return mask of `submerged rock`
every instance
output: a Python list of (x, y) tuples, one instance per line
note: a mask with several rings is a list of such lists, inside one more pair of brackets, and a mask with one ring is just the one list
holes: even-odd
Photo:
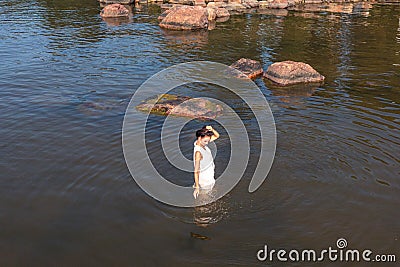
[(252, 79), (256, 78), (258, 76), (263, 74), (262, 64), (258, 61), (249, 59), (241, 58), (230, 66), (230, 67), (238, 70), (243, 73), (245, 77)]
[(104, 18), (127, 17), (129, 16), (129, 11), (127, 8), (120, 4), (112, 4), (106, 6), (101, 10), (100, 15)]
[(223, 109), (221, 105), (216, 104), (206, 99), (200, 98), (193, 98), (185, 96), (174, 95), (170, 94), (162, 94), (164, 95), (157, 96), (147, 99), (137, 106), (136, 105), (136, 109), (145, 112), (150, 112), (151, 114), (166, 115), (170, 115), (188, 117), (202, 119), (214, 119), (222, 114)]
[(172, 30), (191, 30), (208, 29), (208, 14), (207, 9), (200, 6), (181, 6), (177, 7), (174, 7), (166, 11), (160, 16), (164, 16), (161, 21), (159, 25), (160, 27)]
[(112, 99), (87, 99), (80, 103), (77, 107), (80, 113), (81, 113), (87, 116), (94, 116), (103, 115), (110, 112), (114, 113), (121, 112), (123, 107), (124, 107), (124, 100)]
[(190, 233), (192, 238), (194, 238), (202, 240), (210, 240), (210, 238), (206, 236), (199, 234), (191, 232)]
[(325, 77), (320, 74), (308, 64), (300, 62), (286, 61), (274, 63), (270, 66), (264, 74), (264, 78), (265, 77), (278, 84), (283, 86), (292, 84), (301, 83), (315, 83), (324, 81)]

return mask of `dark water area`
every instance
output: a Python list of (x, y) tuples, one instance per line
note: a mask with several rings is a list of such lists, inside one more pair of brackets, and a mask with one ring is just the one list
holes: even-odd
[[(265, 244), (276, 249), (323, 249), (335, 245), (337, 238), (346, 238), (350, 248), (370, 249), (376, 253), (400, 255), (400, 130), (400, 5), (374, 5), (368, 12), (347, 14), (323, 12), (309, 13), (291, 12), (235, 15), (209, 32), (169, 32), (159, 28), (157, 18), (161, 9), (156, 6), (143, 6), (133, 9), (133, 17), (125, 21), (103, 21), (99, 15), (100, 8), (96, 0), (52, 1), (48, 0), (18, 1), (9, 0), (0, 2), (0, 266), (201, 266), (259, 266), (268, 264), (257, 261), (256, 254)], [(155, 73), (175, 64), (196, 60), (209, 60), (229, 65), (241, 57), (259, 60), (265, 69), (274, 62), (288, 59), (307, 62), (327, 78), (323, 85), (282, 88), (260, 78), (255, 81), (271, 105), (277, 129), (277, 146), (275, 160), (267, 179), (257, 191), (251, 194), (246, 191), (258, 158), (259, 135), (254, 117), (231, 96), (210, 86), (180, 88), (181, 92), (189, 96), (202, 95), (223, 99), (235, 106), (248, 130), (252, 146), (249, 166), (240, 183), (226, 196), (210, 205), (194, 208), (176, 208), (158, 202), (142, 191), (132, 178), (124, 160), (121, 141), (122, 124), (126, 107), (135, 90)], [(163, 170), (169, 166), (159, 149), (159, 131), (164, 117), (150, 116), (147, 145), (152, 158)], [(217, 142), (216, 173), (221, 173), (229, 157), (229, 139), (223, 134)], [(189, 158), (193, 147), (193, 132), (201, 122), (192, 121), (181, 131), (182, 149)], [(190, 184), (192, 176), (178, 178)], [(341, 266), (347, 263), (326, 263), (324, 265)], [(298, 267), (305, 263), (291, 263)]]

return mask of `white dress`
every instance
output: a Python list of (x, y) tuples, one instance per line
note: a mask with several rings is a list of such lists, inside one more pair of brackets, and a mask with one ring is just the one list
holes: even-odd
[(198, 150), (202, 155), (202, 159), (200, 161), (199, 184), (200, 188), (211, 188), (214, 186), (215, 182), (214, 175), (214, 171), (215, 167), (212, 154), (211, 151), (207, 145), (204, 148), (199, 145), (196, 144), (197, 141), (195, 141), (194, 144), (193, 161), (195, 165), (195, 154)]

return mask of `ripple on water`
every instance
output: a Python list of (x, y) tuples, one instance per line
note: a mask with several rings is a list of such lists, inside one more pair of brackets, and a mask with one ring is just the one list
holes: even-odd
[[(150, 9), (135, 10), (131, 21), (112, 23), (102, 20), (99, 15), (100, 7), (96, 1), (7, 1), (0, 6), (0, 53), (2, 60), (0, 79), (1, 158), (0, 163), (2, 178), (0, 207), (6, 243), (10, 253), (0, 258), (16, 256), (20, 265), (59, 258), (58, 251), (65, 251), (64, 263), (77, 263), (77, 248), (87, 255), (96, 255), (90, 265), (102, 262), (115, 263), (115, 257), (124, 265), (132, 265), (132, 254), (136, 264), (147, 263), (158, 251), (164, 265), (176, 265), (171, 255), (180, 263), (208, 263), (212, 265), (240, 264), (247, 265), (264, 242), (281, 247), (326, 247), (340, 233), (350, 238), (353, 247), (384, 248), (391, 253), (397, 244), (393, 242), (398, 226), (393, 218), (398, 217), (400, 104), (398, 76), (400, 31), (398, 6), (375, 5), (368, 15), (312, 12), (302, 13), (284, 11), (233, 16), (209, 32), (178, 33), (161, 30), (157, 23), (158, 11)], [(270, 173), (262, 186), (251, 195), (246, 191), (258, 158), (259, 132), (253, 115), (239, 100), (212, 86), (189, 86), (179, 89), (185, 95), (198, 94), (222, 98), (237, 109), (250, 133), (252, 144), (249, 167), (238, 186), (222, 199), (203, 207), (184, 209), (163, 205), (145, 194), (132, 179), (125, 163), (121, 146), (121, 130), (124, 112), (130, 98), (141, 83), (157, 72), (173, 64), (196, 60), (211, 60), (229, 65), (241, 57), (259, 60), (266, 69), (272, 62), (290, 59), (309, 63), (327, 78), (325, 83), (316, 87), (307, 85), (281, 88), (261, 79), (255, 81), (272, 105), (278, 134), (276, 157)], [(148, 150), (155, 164), (173, 174), (159, 149), (161, 117), (152, 116), (147, 124)], [(216, 165), (219, 174), (230, 157), (229, 138), (223, 137), (216, 143), (218, 150)], [(193, 132), (201, 122), (193, 121), (181, 133), (184, 155), (191, 155)], [(177, 177), (178, 181), (189, 185), (192, 180), (192, 173)], [(190, 232), (210, 238), (204, 241), (191, 237)], [(25, 251), (23, 258), (18, 251)]]

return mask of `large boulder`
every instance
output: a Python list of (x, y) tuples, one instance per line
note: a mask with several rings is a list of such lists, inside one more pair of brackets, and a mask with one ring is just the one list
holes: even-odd
[(218, 8), (216, 8), (216, 16), (217, 20), (219, 18), (229, 18), (230, 16), (230, 14), (226, 8), (220, 7)]
[(269, 3), (269, 8), (276, 9), (284, 9), (289, 7), (290, 5), (289, 1), (287, 0), (274, 0)]
[(177, 9), (178, 8), (182, 7), (184, 5), (174, 5), (170, 7), (165, 9), (165, 11), (161, 13), (158, 17), (158, 20), (161, 21), (172, 11)]
[(243, 4), (245, 4), (249, 6), (249, 8), (255, 8), (259, 7), (259, 2), (256, 0), (243, 0), (242, 3)]
[(120, 4), (112, 4), (106, 6), (101, 10), (100, 15), (104, 18), (127, 17), (129, 16), (129, 11), (127, 8)]
[(200, 98), (193, 98), (185, 96), (176, 95), (168, 94), (163, 94), (163, 95), (152, 97), (144, 101), (136, 107), (137, 110), (145, 112), (150, 112), (151, 114), (180, 116), (193, 118), (204, 119), (214, 119), (222, 114), (223, 109), (221, 105), (212, 102), (206, 99)]
[(293, 6), (295, 1), (293, 0), (270, 0), (266, 1), (258, 1), (259, 7), (261, 8), (280, 9), (285, 9), (291, 6)]
[(244, 4), (238, 3), (232, 2), (234, 3), (228, 3), (225, 7), (229, 12), (234, 14), (238, 14), (242, 13), (246, 11), (246, 6), (242, 5)]
[(263, 74), (263, 69), (261, 64), (259, 61), (248, 59), (242, 58), (237, 61), (233, 63), (230, 67), (240, 71), (244, 76), (245, 77), (252, 79), (256, 78), (258, 76)]
[(191, 30), (208, 29), (208, 14), (207, 9), (200, 6), (181, 6), (179, 7), (175, 7), (169, 10), (165, 17), (161, 21), (159, 25), (160, 27), (172, 30)]
[(301, 83), (312, 83), (323, 82), (325, 78), (309, 65), (301, 62), (287, 61), (280, 62), (274, 63), (268, 67), (267, 71), (266, 71), (263, 76), (278, 84), (283, 86), (292, 84)]

